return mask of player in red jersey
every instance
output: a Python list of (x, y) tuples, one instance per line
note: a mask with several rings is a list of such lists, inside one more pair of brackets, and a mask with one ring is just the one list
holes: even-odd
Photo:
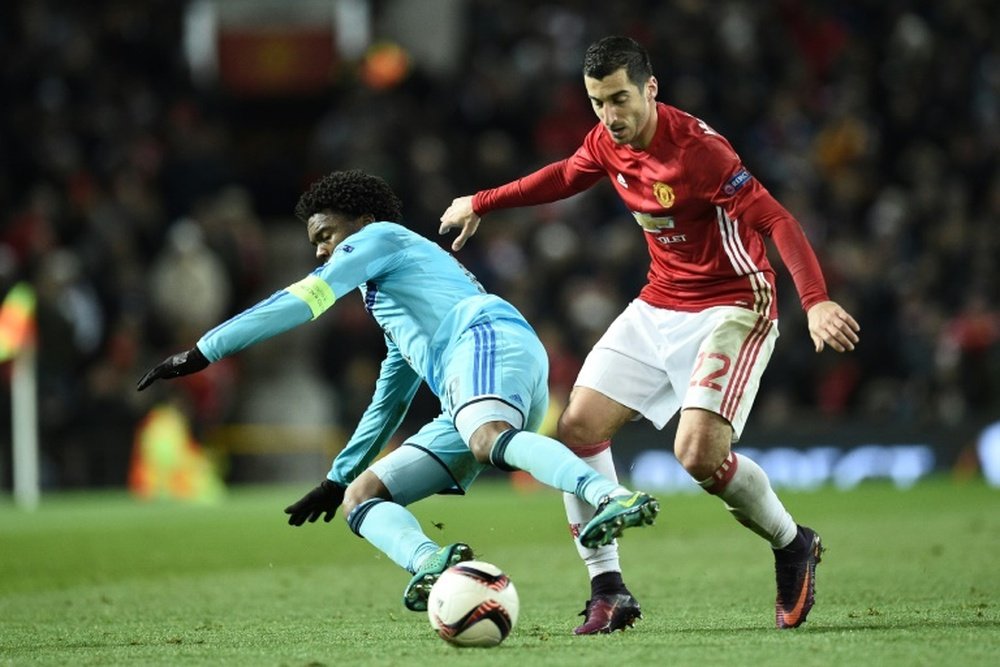
[[(476, 231), (482, 216), (493, 210), (552, 202), (581, 192), (607, 176), (643, 230), (650, 257), (648, 282), (588, 354), (559, 423), (559, 438), (604, 475), (616, 476), (610, 449), (611, 439), (620, 427), (640, 414), (660, 429), (680, 410), (673, 450), (679, 462), (706, 491), (719, 497), (737, 520), (769, 542), (774, 551), (777, 586), (776, 625), (780, 628), (798, 627), (805, 620), (814, 602), (814, 575), (823, 548), (817, 533), (795, 523), (773, 490), (764, 471), (752, 460), (731, 450), (742, 431), (778, 334), (774, 271), (766, 258), (765, 238), (772, 239), (792, 277), (808, 320), (808, 330), (818, 353), (828, 346), (839, 352), (854, 350), (860, 326), (847, 311), (829, 299), (820, 266), (799, 224), (748, 171), (728, 141), (700, 119), (656, 100), (658, 85), (645, 49), (627, 37), (611, 36), (590, 45), (583, 66), (585, 89), (599, 121), (573, 155), (503, 186), (456, 198), (441, 218), (440, 233), (460, 229), (451, 247), (458, 251)], [(616, 543), (596, 549), (578, 548), (588, 567), (592, 588), (577, 635), (609, 632), (630, 626), (640, 615), (640, 607), (622, 580)], [(585, 524), (594, 510), (566, 497), (567, 515), (572, 528)]]

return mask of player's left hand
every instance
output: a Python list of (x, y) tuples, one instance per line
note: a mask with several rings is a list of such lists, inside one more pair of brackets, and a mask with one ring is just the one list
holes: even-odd
[(809, 333), (814, 343), (816, 352), (821, 352), (826, 345), (839, 352), (853, 351), (858, 343), (860, 327), (856, 320), (842, 307), (834, 301), (824, 301), (813, 305), (807, 312)]
[(158, 379), (167, 379), (182, 376), (201, 371), (211, 363), (200, 351), (197, 346), (188, 350), (171, 356), (144, 374), (137, 384), (137, 390), (141, 391)]
[(342, 503), (346, 489), (342, 485), (325, 478), (320, 484), (298, 501), (285, 508), (284, 512), (289, 515), (288, 524), (294, 526), (301, 526), (307, 521), (314, 522), (325, 513), (324, 521), (328, 523), (334, 517), (336, 510)]

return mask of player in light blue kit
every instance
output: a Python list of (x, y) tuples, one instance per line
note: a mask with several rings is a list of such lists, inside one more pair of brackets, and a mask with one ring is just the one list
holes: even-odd
[[(406, 608), (423, 612), (431, 585), (448, 566), (473, 557), (472, 549), (462, 542), (442, 547), (427, 537), (405, 505), (437, 493), (463, 493), (482, 470), (490, 464), (504, 470), (524, 470), (543, 483), (576, 496), (599, 509), (577, 538), (588, 548), (610, 543), (627, 527), (652, 523), (659, 509), (657, 500), (642, 492), (634, 493), (595, 471), (559, 442), (536, 433), (548, 406), (548, 356), (534, 331), (512, 304), (486, 292), (471, 273), (438, 245), (394, 222), (401, 219), (400, 202), (383, 179), (357, 171), (334, 172), (312, 185), (295, 206), (322, 265), (307, 276), (208, 332), (191, 349), (169, 357), (141, 377), (139, 391), (156, 381), (200, 371), (208, 364), (318, 317), (346, 294), (359, 287), (366, 307), (384, 331), (387, 350), (371, 402), (345, 448), (337, 455), (325, 481), (286, 509), (292, 526), (315, 521), (321, 514), (328, 523), (341, 504), (349, 527), (414, 575), (403, 593)], [(372, 464), (402, 420), (422, 381), (442, 402), (442, 413), (396, 450)]]

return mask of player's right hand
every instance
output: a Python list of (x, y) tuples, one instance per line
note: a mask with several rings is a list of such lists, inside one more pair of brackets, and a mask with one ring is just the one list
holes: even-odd
[(197, 346), (188, 350), (172, 355), (143, 375), (137, 384), (137, 390), (142, 391), (158, 379), (166, 379), (178, 377), (198, 372), (207, 367), (210, 363)]
[(480, 216), (475, 213), (472, 204), (472, 195), (455, 198), (441, 217), (441, 224), (439, 228), (439, 234), (443, 235), (452, 229), (461, 228), (460, 232), (451, 245), (453, 251), (458, 251), (463, 247), (468, 239), (476, 233), (481, 220)]
[(325, 513), (324, 521), (328, 523), (333, 519), (337, 508), (341, 505), (347, 488), (328, 479), (324, 479), (320, 484), (309, 492), (300, 500), (285, 508), (284, 512), (289, 515), (288, 524), (294, 526), (301, 526), (307, 521), (314, 522)]

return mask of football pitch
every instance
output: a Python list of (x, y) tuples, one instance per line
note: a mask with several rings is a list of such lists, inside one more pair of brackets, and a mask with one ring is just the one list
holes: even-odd
[(821, 531), (827, 550), (817, 575), (817, 603), (807, 625), (787, 632), (773, 629), (773, 563), (765, 543), (735, 523), (716, 500), (704, 495), (660, 495), (663, 510), (655, 526), (627, 532), (621, 542), (626, 579), (646, 613), (631, 631), (605, 636), (573, 637), (572, 630), (589, 592), (586, 573), (568, 537), (559, 494), (547, 489), (516, 489), (502, 478), (481, 480), (466, 497), (435, 497), (412, 506), (428, 533), (441, 543), (469, 541), (479, 557), (505, 568), (520, 592), (521, 618), (508, 641), (494, 649), (455, 649), (433, 635), (425, 615), (405, 611), (400, 596), (409, 576), (348, 529), (342, 519), (295, 528), (286, 525), (282, 508), (308, 490), (308, 485), (231, 488), (223, 502), (210, 506), (136, 502), (123, 493), (69, 493), (48, 495), (35, 513), (18, 512), (6, 498), (0, 504), (0, 665), (352, 665), (544, 665), (637, 667), (647, 665), (993, 665), (1000, 650), (1000, 491), (978, 483), (936, 479), (902, 491), (874, 482), (850, 491), (828, 489), (781, 494), (793, 515)]

